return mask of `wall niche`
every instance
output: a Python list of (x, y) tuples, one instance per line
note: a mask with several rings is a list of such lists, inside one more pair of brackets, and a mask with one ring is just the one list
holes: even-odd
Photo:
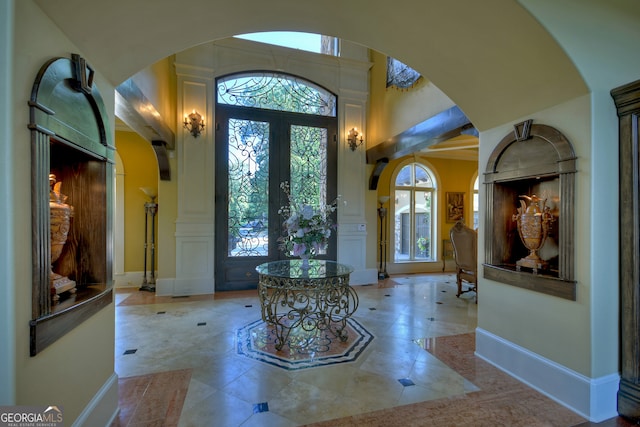
[(571, 300), (576, 300), (576, 284), (574, 280), (574, 196), (576, 159), (572, 145), (561, 132), (547, 125), (533, 124), (531, 119), (514, 126), (514, 131), (503, 138), (489, 158), (484, 176), (485, 180), (487, 213), (485, 220), (485, 251), (484, 278)]
[(35, 80), (29, 102), (32, 164), (31, 182), (32, 208), (32, 319), (30, 323), (30, 353), (33, 357), (94, 314), (112, 302), (112, 207), (114, 146), (108, 142), (109, 131), (106, 110), (98, 89), (93, 83), (93, 71), (80, 56), (74, 54), (70, 58), (54, 58), (43, 65)]

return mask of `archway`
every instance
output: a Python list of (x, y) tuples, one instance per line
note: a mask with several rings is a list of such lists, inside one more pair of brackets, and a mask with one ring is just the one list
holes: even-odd
[[(305, 4), (304, 11), (296, 0), (281, 0), (277, 3), (193, 0), (188, 8), (199, 13), (185, 13), (184, 5), (168, 0), (131, 3), (125, 0), (115, 0), (111, 2), (89, 1), (79, 4), (62, 0), (37, 0), (38, 5), (59, 25), (87, 56), (89, 61), (116, 85), (155, 61), (197, 44), (248, 32), (278, 30), (306, 31), (334, 36), (370, 47), (398, 58), (430, 79), (456, 103), (479, 129), (483, 130), (587, 93), (583, 78), (564, 51), (539, 22), (517, 0), (503, 1), (493, 7), (471, 0), (449, 3), (433, 1), (407, 1), (395, 5), (396, 12), (380, 16), (380, 12), (388, 10), (389, 4), (381, 0), (371, 0), (364, 9), (354, 2), (325, 2)], [(139, 16), (145, 16), (148, 26), (141, 23)], [(386, 25), (371, 25), (383, 19)], [(175, 30), (167, 33), (168, 26)]]

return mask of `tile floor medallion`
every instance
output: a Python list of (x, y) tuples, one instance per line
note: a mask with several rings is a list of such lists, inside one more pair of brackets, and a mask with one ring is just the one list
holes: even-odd
[(274, 328), (261, 320), (255, 321), (237, 330), (237, 354), (288, 370), (298, 370), (315, 367), (355, 361), (358, 357), (373, 340), (374, 336), (353, 318), (347, 320), (346, 332), (347, 340), (343, 342), (328, 331), (321, 331), (316, 329), (312, 331), (306, 331), (299, 327), (292, 329), (289, 335), (287, 342), (279, 352), (275, 347), (276, 338)]

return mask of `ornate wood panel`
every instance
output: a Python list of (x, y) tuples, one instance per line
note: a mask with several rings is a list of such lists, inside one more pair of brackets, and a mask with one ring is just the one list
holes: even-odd
[[(93, 71), (80, 56), (72, 54), (72, 58), (55, 58), (44, 64), (35, 80), (29, 102), (32, 161), (32, 317), (30, 324), (30, 354), (34, 356), (98, 311), (112, 302), (112, 195), (114, 146), (108, 142), (109, 131), (105, 107), (98, 89), (93, 83)], [(55, 260), (55, 271), (75, 282), (76, 287), (60, 297), (49, 276), (52, 271), (50, 198), (52, 193), (49, 174), (54, 174), (57, 181), (63, 183), (62, 192), (73, 210), (68, 236), (59, 258)]]
[(638, 129), (640, 112), (640, 80), (615, 89), (611, 92), (617, 108), (619, 119), (619, 220), (620, 317), (620, 373), (621, 377), (618, 394), (618, 412), (623, 416), (640, 420), (640, 202), (640, 154)]
[[(529, 120), (514, 126), (514, 131), (504, 137), (494, 150), (488, 161), (485, 176), (487, 210), (486, 221), (484, 278), (575, 301), (574, 261), (574, 203), (576, 159), (572, 145), (562, 133), (550, 126), (534, 124)], [(543, 257), (546, 266), (540, 270), (521, 269), (519, 258), (527, 255), (528, 249), (522, 245), (514, 219), (519, 200), (524, 195), (535, 194), (548, 200), (551, 205), (550, 212), (554, 218), (546, 242), (553, 241), (552, 249)], [(546, 249), (542, 245), (540, 252)]]

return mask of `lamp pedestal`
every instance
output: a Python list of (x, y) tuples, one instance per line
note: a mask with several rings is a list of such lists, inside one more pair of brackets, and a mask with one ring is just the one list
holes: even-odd
[(380, 237), (379, 260), (378, 279), (383, 280), (389, 277), (389, 275), (386, 270), (386, 243), (387, 245), (386, 236), (386, 224), (385, 220), (387, 213), (387, 208), (384, 207), (384, 204), (389, 200), (389, 196), (380, 196), (378, 202), (379, 202), (378, 215), (380, 219)]
[[(155, 292), (156, 288), (155, 267), (155, 219), (158, 207), (159, 204), (155, 203), (156, 194), (149, 194), (143, 188), (143, 192), (151, 198), (150, 202), (145, 203), (145, 226), (144, 249), (144, 267), (143, 280), (139, 290), (146, 291)], [(150, 276), (147, 280), (147, 260), (150, 254)], [(151, 226), (150, 241), (148, 231), (150, 222)]]

